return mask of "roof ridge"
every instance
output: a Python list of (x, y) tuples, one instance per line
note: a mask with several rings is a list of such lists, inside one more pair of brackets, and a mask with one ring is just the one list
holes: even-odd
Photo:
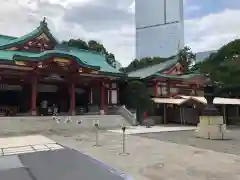
[(17, 37), (11, 36), (3, 34), (0, 34), (0, 37), (5, 37), (14, 39), (19, 37)]
[(168, 61), (175, 60), (177, 61), (175, 57), (171, 58), (173, 59), (167, 59), (164, 61), (160, 62), (156, 64), (150, 65), (149, 66), (140, 68), (136, 70), (134, 70), (130, 72), (127, 73), (129, 74), (135, 72), (137, 72), (143, 69), (151, 68), (152, 67), (160, 64), (165, 63)]
[(33, 30), (28, 32), (29, 33), (26, 33), (19, 37), (11, 40), (5, 44), (0, 45), (0, 49), (8, 47), (11, 47), (13, 44), (21, 42), (32, 37), (33, 36), (39, 35), (41, 33), (46, 33), (46, 35), (49, 35), (49, 38), (54, 40), (57, 44), (58, 42), (57, 40), (50, 31), (48, 27), (47, 28), (47, 24), (44, 19), (43, 21), (40, 21), (40, 25), (39, 25), (34, 29)]

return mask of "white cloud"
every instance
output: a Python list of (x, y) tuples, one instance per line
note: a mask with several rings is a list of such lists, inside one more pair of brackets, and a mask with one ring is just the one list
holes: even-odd
[[(0, 0), (1, 5), (0, 8), (0, 34), (19, 36), (23, 35), (33, 30), (38, 26), (43, 17), (47, 17), (47, 21), (50, 29), (59, 40), (66, 40), (72, 38), (81, 38), (86, 40), (95, 39), (103, 43), (109, 51), (115, 54), (117, 60), (118, 60), (124, 65), (128, 65), (134, 57), (134, 46), (135, 42), (134, 37), (134, 30), (133, 15), (129, 12), (129, 8), (133, 0), (122, 0), (121, 2), (117, 0), (59, 0), (7, 0), (9, 1)], [(94, 13), (92, 17), (84, 16), (80, 8), (87, 8), (95, 3), (100, 7), (102, 4), (105, 8), (106, 14), (110, 11), (109, 17), (106, 17), (106, 21), (101, 18), (101, 22), (95, 21)], [(66, 20), (66, 15), (73, 12), (73, 8), (76, 8), (75, 20), (69, 21)], [(86, 22), (82, 21), (78, 21), (82, 14)], [(101, 23), (110, 28), (105, 29), (100, 27)], [(93, 22), (90, 25), (86, 23), (89, 19)], [(117, 23), (114, 18), (116, 15), (119, 21)], [(121, 14), (123, 14), (123, 19), (121, 19)]]
[(240, 19), (235, 17), (240, 17), (240, 10), (231, 10), (230, 9), (214, 14), (210, 14), (197, 19), (186, 20), (185, 23), (185, 36), (187, 44), (195, 51), (201, 51), (217, 49), (232, 40), (240, 37)]
[[(117, 60), (118, 60), (124, 65), (128, 65), (133, 58), (134, 60), (135, 46), (134, 8), (134, 0), (48, 0), (0, 0), (0, 34), (3, 34), (15, 36), (21, 36), (37, 27), (44, 16), (46, 16), (49, 27), (59, 40), (66, 40), (70, 38), (81, 38), (86, 40), (95, 39), (103, 43), (109, 51), (115, 54)], [(201, 51), (215, 49), (219, 48), (222, 45), (240, 36), (240, 18), (240, 10), (233, 10), (229, 9), (219, 13), (207, 15), (197, 19), (186, 20), (185, 37), (187, 44), (195, 51)], [(99, 16), (103, 14), (101, 7), (104, 7), (104, 12), (105, 16)], [(198, 7), (192, 7), (192, 9), (198, 9)], [(74, 10), (75, 14), (71, 14)], [(70, 18), (69, 21), (66, 17)]]

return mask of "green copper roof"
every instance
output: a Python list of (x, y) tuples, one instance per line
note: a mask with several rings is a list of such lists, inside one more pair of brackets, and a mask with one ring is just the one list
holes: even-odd
[(99, 70), (102, 72), (115, 73), (119, 73), (120, 75), (120, 72), (111, 66), (106, 62), (105, 57), (98, 53), (82, 50), (77, 49), (73, 49), (69, 51), (63, 51), (57, 49), (53, 50), (45, 51), (41, 53), (19, 52), (21, 51), (6, 51), (0, 50), (0, 60), (5, 61), (5, 63), (14, 63), (14, 60), (23, 60), (36, 61), (40, 61), (45, 59), (50, 56), (75, 59), (81, 66)]
[(185, 80), (190, 79), (197, 76), (202, 76), (201, 74), (197, 73), (182, 74), (180, 75), (171, 75), (165, 74), (157, 73), (152, 76), (156, 77), (160, 77), (168, 79), (183, 80)]
[(17, 38), (15, 37), (8, 36), (2, 35), (0, 35), (0, 46), (6, 44), (15, 39)]
[(173, 58), (175, 59), (168, 60), (164, 62), (158, 64), (145, 68), (140, 69), (129, 73), (128, 76), (131, 77), (140, 77), (142, 79), (146, 78), (150, 76), (152, 76), (157, 73), (160, 72), (161, 72), (169, 68), (170, 68), (178, 62), (177, 58)]
[(10, 39), (12, 37), (8, 38), (4, 38), (9, 40), (2, 40), (3, 43), (1, 43), (1, 35), (0, 38), (0, 50), (1, 50), (12, 47), (16, 45), (24, 43), (24, 42), (34, 38), (42, 34), (42, 33), (46, 34), (48, 38), (54, 42), (55, 44), (59, 43), (57, 41), (50, 32), (48, 28), (46, 23), (41, 21), (40, 26), (39, 26), (33, 31), (25, 35), (18, 38), (14, 38)]
[[(6, 63), (13, 64), (15, 60), (19, 60), (40, 61), (45, 59), (48, 57), (57, 57), (68, 58), (76, 60), (80, 66), (98, 70), (103, 73), (109, 73), (112, 75), (116, 74), (117, 75), (125, 75), (117, 70), (107, 63), (105, 56), (104, 56), (99, 53), (83, 50), (76, 48), (72, 48), (68, 46), (64, 46), (60, 45), (50, 32), (47, 26), (47, 24), (44, 19), (40, 24), (35, 30), (23, 36), (18, 38), (0, 35), (0, 59), (2, 63)], [(42, 34), (43, 32), (55, 45), (55, 49), (37, 53), (22, 51), (9, 51), (5, 49), (7, 49), (23, 43), (27, 41), (35, 38)]]

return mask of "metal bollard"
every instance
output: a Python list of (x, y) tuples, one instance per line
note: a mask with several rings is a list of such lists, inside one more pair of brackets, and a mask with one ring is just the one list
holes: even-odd
[(126, 156), (130, 154), (126, 152), (126, 144), (125, 140), (126, 142), (125, 135), (126, 128), (123, 124), (122, 129), (122, 152), (118, 154), (124, 156)]
[(95, 141), (96, 141), (94, 146), (99, 147), (100, 147), (99, 140), (99, 126), (98, 122), (95, 122), (94, 127), (95, 125), (95, 139), (96, 137)]

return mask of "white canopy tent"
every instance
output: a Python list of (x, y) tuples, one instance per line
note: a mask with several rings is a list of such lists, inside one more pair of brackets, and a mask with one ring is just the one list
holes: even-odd
[[(232, 98), (226, 98), (216, 97), (213, 102), (214, 104), (223, 105), (240, 105), (240, 99)], [(207, 104), (207, 102), (205, 98), (204, 97), (192, 96), (178, 96), (180, 97), (187, 100), (192, 99), (204, 104)]]
[(155, 103), (160, 104), (171, 104), (180, 105), (189, 100), (187, 99), (183, 99), (185, 98), (180, 99), (170, 98), (154, 98), (152, 99)]
[[(166, 105), (169, 104), (177, 105), (179, 106), (191, 100), (195, 101), (202, 104), (207, 104), (207, 102), (205, 98), (204, 97), (192, 96), (188, 96), (178, 95), (180, 96), (176, 96), (176, 98), (153, 98), (152, 100), (157, 104), (164, 104), (164, 122), (166, 122)], [(226, 105), (235, 105), (236, 107), (237, 113), (235, 114), (239, 114), (239, 107), (237, 106), (240, 106), (240, 99), (232, 98), (226, 98), (216, 97), (214, 100), (214, 104), (219, 105), (223, 105), (223, 115), (225, 123), (226, 121)], [(184, 121), (181, 117), (181, 123)], [(179, 115), (181, 116), (183, 115)]]

